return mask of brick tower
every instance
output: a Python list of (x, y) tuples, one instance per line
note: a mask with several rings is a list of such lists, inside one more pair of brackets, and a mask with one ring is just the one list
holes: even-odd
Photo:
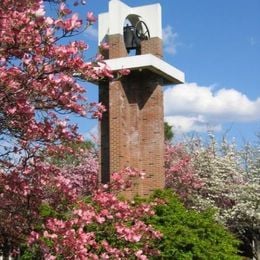
[[(162, 37), (161, 14), (161, 6), (157, 4), (131, 8), (118, 0), (110, 0), (109, 5), (109, 11), (99, 15), (99, 43), (106, 41), (109, 45), (109, 50), (106, 54), (106, 62), (114, 72), (123, 69), (131, 69), (131, 74), (110, 82), (103, 82), (99, 84), (99, 100), (105, 105), (107, 109), (100, 124), (101, 140), (101, 181), (105, 183), (110, 182), (110, 174), (129, 166), (145, 172), (145, 178), (136, 182), (126, 196), (131, 197), (137, 194), (141, 196), (149, 195), (153, 190), (164, 187), (164, 140), (163, 85), (174, 84), (184, 82), (184, 74), (180, 71), (162, 60)], [(125, 30), (129, 30), (131, 26), (134, 31), (130, 42), (133, 46), (129, 56), (130, 47), (127, 42)]]

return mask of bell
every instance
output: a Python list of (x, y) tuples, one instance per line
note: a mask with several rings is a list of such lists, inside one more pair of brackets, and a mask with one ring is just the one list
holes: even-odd
[(124, 40), (126, 48), (128, 52), (133, 49), (137, 49), (141, 46), (140, 45), (141, 40), (137, 37), (136, 30), (135, 26), (130, 26), (128, 25), (124, 27)]

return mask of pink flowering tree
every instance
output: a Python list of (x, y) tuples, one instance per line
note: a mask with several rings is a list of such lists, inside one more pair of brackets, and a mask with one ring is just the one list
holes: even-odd
[[(48, 202), (42, 205), (40, 212), (42, 219), (42, 225), (31, 231), (28, 241), (30, 249), (26, 254), (30, 256), (44, 257), (44, 259), (54, 259), (58, 258), (67, 259), (124, 259), (128, 258), (143, 259), (149, 259), (146, 257), (158, 255), (159, 251), (154, 247), (155, 243), (161, 238), (161, 234), (145, 223), (145, 219), (155, 215), (151, 205), (144, 203), (129, 202), (118, 199), (117, 193), (130, 186), (131, 178), (137, 176), (138, 172), (131, 169), (127, 169), (121, 172), (115, 173), (112, 177), (112, 182), (108, 185), (101, 186), (89, 195), (75, 201), (68, 210), (59, 210)], [(124, 179), (121, 178), (124, 174)]]
[(198, 190), (203, 186), (203, 183), (199, 176), (196, 172), (194, 167), (192, 163), (192, 157), (189, 153), (184, 144), (173, 145), (170, 143), (166, 143), (165, 152), (165, 170), (166, 188), (171, 188), (177, 194), (182, 198), (183, 202), (188, 205), (190, 200), (192, 200), (194, 195), (197, 194)]
[[(90, 226), (101, 224), (108, 221), (115, 223), (121, 218), (121, 222), (112, 225), (118, 238), (128, 243), (146, 241), (148, 246), (151, 238), (159, 235), (137, 217), (143, 216), (144, 212), (151, 213), (150, 209), (142, 206), (132, 209), (131, 205), (117, 200), (115, 196), (104, 190), (97, 189), (97, 165), (93, 154), (86, 154), (84, 168), (80, 164), (73, 168), (68, 166), (61, 167), (53, 162), (50, 157), (60, 158), (69, 153), (76, 155), (77, 151), (70, 144), (80, 143), (83, 139), (77, 132), (77, 126), (72, 124), (64, 115), (73, 113), (83, 117), (101, 118), (104, 108), (102, 104), (88, 103), (84, 94), (85, 90), (79, 83), (78, 79), (95, 81), (104, 79), (108, 80), (114, 77), (100, 57), (92, 63), (83, 61), (88, 45), (83, 41), (73, 41), (72, 37), (83, 31), (97, 19), (91, 11), (82, 19), (63, 3), (58, 6), (57, 17), (49, 17), (45, 15), (44, 1), (38, 0), (26, 0), (22, 1), (2, 0), (0, 7), (0, 143), (0, 196), (1, 200), (0, 211), (0, 253), (6, 257), (11, 253), (18, 254), (22, 244), (28, 243), (39, 249), (41, 255), (66, 256), (70, 251), (79, 257), (98, 253), (111, 254), (115, 246), (104, 240), (99, 239)], [(124, 251), (125, 255), (132, 253), (141, 258), (148, 249), (141, 250), (139, 245), (136, 250)], [(90, 195), (91, 203), (83, 200), (82, 195)], [(93, 241), (93, 249), (82, 248)], [(53, 209), (53, 216), (46, 213), (46, 208)], [(72, 232), (70, 240), (63, 232)], [(43, 239), (33, 241), (33, 235)], [(121, 247), (115, 249), (116, 254), (120, 254)], [(108, 216), (104, 209), (111, 211)], [(55, 242), (60, 243), (53, 248)], [(133, 215), (125, 212), (129, 210)]]
[[(86, 79), (98, 79), (104, 77), (103, 69), (95, 68), (92, 64), (84, 62), (83, 55), (88, 46), (84, 42), (72, 41), (66, 44), (61, 44), (60, 40), (81, 30), (88, 26), (93, 20), (92, 16), (85, 19), (85, 23), (76, 15), (71, 15), (69, 10), (62, 4), (57, 18), (46, 17), (42, 1), (17, 1), (3, 0), (0, 7), (0, 96), (0, 138), (1, 142), (0, 153), (0, 194), (1, 198), (0, 215), (1, 219), (0, 230), (0, 244), (3, 251), (10, 251), (10, 247), (14, 247), (22, 241), (37, 219), (38, 207), (42, 201), (52, 197), (53, 202), (60, 202), (62, 196), (53, 196), (55, 190), (65, 194), (67, 184), (60, 170), (53, 165), (44, 161), (45, 157), (51, 154), (61, 154), (70, 149), (62, 144), (69, 141), (81, 142), (81, 138), (77, 133), (77, 127), (64, 118), (64, 114), (73, 113), (83, 116), (88, 115), (90, 111), (97, 112), (95, 104), (88, 104), (83, 95), (85, 90), (78, 83), (74, 75), (77, 74)], [(74, 197), (70, 191), (66, 196)]]

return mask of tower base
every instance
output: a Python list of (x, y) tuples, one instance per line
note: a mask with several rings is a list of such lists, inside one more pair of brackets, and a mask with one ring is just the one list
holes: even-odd
[(132, 167), (145, 173), (144, 179), (139, 179), (134, 182), (131, 188), (126, 193), (126, 197), (132, 197), (136, 195), (147, 196), (157, 189), (163, 188), (165, 183), (164, 168), (164, 132), (163, 109), (163, 96), (162, 87), (163, 81), (160, 76), (147, 70), (134, 71), (119, 80), (100, 84), (99, 89), (100, 101), (106, 106), (107, 110), (104, 114), (100, 125), (101, 131), (101, 182), (106, 183), (110, 181), (111, 174), (127, 167)]

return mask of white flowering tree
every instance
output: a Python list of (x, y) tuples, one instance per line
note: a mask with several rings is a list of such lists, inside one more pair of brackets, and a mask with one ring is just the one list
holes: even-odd
[[(259, 208), (260, 170), (260, 146), (247, 144), (241, 150), (237, 147), (235, 142), (229, 143), (224, 139), (219, 144), (213, 135), (209, 135), (209, 141), (206, 145), (198, 138), (190, 140), (182, 145), (186, 152), (182, 153), (172, 153), (180, 148), (180, 144), (174, 145), (166, 151), (166, 183), (174, 189), (183, 199), (187, 206), (200, 210), (203, 210), (209, 207), (215, 209), (217, 219), (235, 233), (244, 241), (245, 248), (242, 248), (243, 251), (248, 252), (248, 256), (257, 258), (257, 248), (260, 249), (258, 244), (259, 238), (260, 215)], [(185, 169), (176, 167), (183, 161), (182, 154), (190, 159), (185, 161)], [(189, 181), (188, 185), (186, 185), (187, 175), (186, 167), (188, 169)], [(189, 195), (182, 192), (185, 185)], [(171, 158), (169, 160), (169, 151), (171, 151)]]

